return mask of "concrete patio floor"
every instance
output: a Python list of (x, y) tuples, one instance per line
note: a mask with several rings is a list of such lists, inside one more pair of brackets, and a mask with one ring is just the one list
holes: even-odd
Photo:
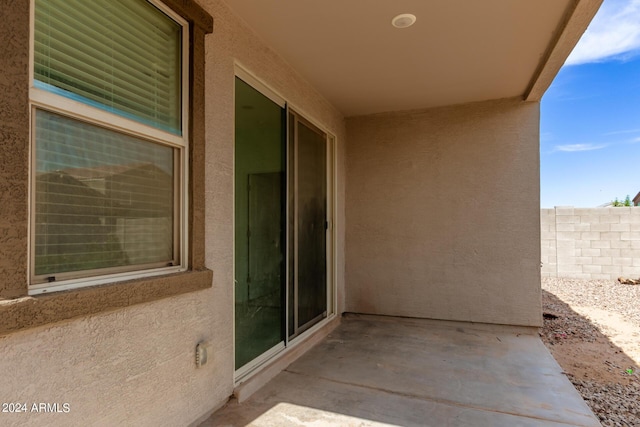
[(538, 337), (536, 329), (375, 316), (347, 315), (330, 335), (292, 364), (242, 404), (231, 401), (200, 426), (376, 426), (387, 425), (410, 426), (601, 426)]

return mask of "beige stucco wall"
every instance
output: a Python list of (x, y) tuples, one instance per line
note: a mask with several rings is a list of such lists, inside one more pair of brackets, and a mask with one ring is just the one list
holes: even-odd
[[(336, 150), (337, 190), (335, 195), (337, 204), (336, 231), (336, 271), (338, 290), (339, 314), (343, 306), (344, 294), (344, 240), (345, 228), (344, 209), (345, 187), (345, 125), (343, 116), (323, 98), (299, 75), (293, 71), (277, 54), (266, 48), (254, 34), (246, 29), (238, 18), (221, 1), (212, 1), (205, 2), (208, 11), (214, 16), (214, 33), (208, 38), (207, 51), (207, 65), (208, 75), (206, 97), (207, 144), (206, 167), (207, 176), (206, 201), (207, 266), (214, 270), (214, 288), (219, 278), (232, 282), (233, 272), (233, 212), (233, 172), (234, 150), (233, 142), (234, 126), (233, 116), (234, 100), (234, 63), (239, 64), (281, 96), (308, 118), (323, 126), (337, 138)], [(230, 293), (234, 289), (226, 288), (224, 292)]]
[(541, 321), (540, 286), (539, 169), (539, 104), (508, 99), (401, 113), (393, 113), (351, 118), (347, 120), (347, 163), (346, 310), (355, 312), (518, 325), (539, 325)]
[[(238, 61), (296, 106), (337, 136), (337, 172), (338, 178), (336, 232), (337, 282), (339, 289), (339, 312), (343, 312), (344, 258), (344, 147), (345, 131), (343, 117), (303, 79), (236, 19), (220, 0), (201, 0), (200, 4), (214, 16), (214, 32), (206, 38), (207, 65), (206, 74), (206, 266), (214, 271), (213, 288), (77, 320), (24, 331), (0, 338), (0, 397), (3, 402), (26, 402), (69, 403), (71, 411), (66, 414), (0, 414), (0, 424), (4, 426), (54, 425), (75, 426), (97, 425), (174, 426), (186, 425), (224, 403), (233, 390), (233, 106), (234, 60)], [(204, 339), (212, 343), (213, 352), (206, 367), (196, 369), (194, 361), (195, 344)]]

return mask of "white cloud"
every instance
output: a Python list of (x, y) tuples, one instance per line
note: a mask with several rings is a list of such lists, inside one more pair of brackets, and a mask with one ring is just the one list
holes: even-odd
[(565, 65), (573, 65), (596, 62), (600, 62), (610, 59), (622, 59), (640, 54), (640, 0), (604, 0), (603, 4), (585, 33), (565, 63)]
[(609, 132), (602, 134), (605, 135), (612, 135), (625, 134), (636, 133), (640, 133), (640, 128), (635, 128), (637, 129), (630, 129), (614, 131)]
[(568, 152), (572, 152), (589, 151), (601, 149), (606, 147), (608, 145), (604, 144), (597, 145), (595, 144), (568, 144), (566, 145), (561, 145), (554, 147), (554, 151)]

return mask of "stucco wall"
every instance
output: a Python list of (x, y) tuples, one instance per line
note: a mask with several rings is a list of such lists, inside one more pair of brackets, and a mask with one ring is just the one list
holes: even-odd
[(539, 104), (510, 99), (415, 111), (351, 118), (347, 120), (347, 164), (346, 309), (353, 312), (520, 325), (539, 325), (541, 321), (540, 291), (539, 166)]
[(562, 277), (582, 279), (616, 279), (621, 276), (636, 278), (640, 277), (640, 207), (590, 208), (576, 208), (567, 206), (541, 210), (541, 257), (543, 277)]
[(12, 0), (4, 2), (0, 8), (0, 17), (2, 24), (0, 28), (0, 41), (2, 48), (0, 67), (0, 140), (2, 149), (0, 151), (0, 271), (3, 277), (0, 281), (0, 295), (7, 297), (16, 297), (23, 294), (22, 285), (26, 276), (27, 260), (26, 242), (28, 218), (26, 203), (14, 203), (15, 200), (26, 201), (28, 186), (28, 152), (24, 148), (24, 141), (28, 140), (29, 131), (28, 114), (28, 93), (29, 5), (29, 0)]
[[(71, 411), (66, 414), (0, 414), (0, 424), (4, 426), (55, 425), (73, 426), (98, 425), (164, 425), (173, 426), (186, 425), (225, 402), (233, 390), (233, 113), (234, 59), (238, 61), (294, 104), (337, 136), (338, 214), (336, 219), (339, 301), (338, 313), (343, 310), (344, 242), (344, 122), (342, 116), (304, 80), (242, 24), (220, 0), (204, 0), (199, 2), (214, 18), (214, 32), (206, 38), (206, 244), (205, 263), (214, 273), (213, 288), (158, 301), (0, 337), (0, 397), (3, 402), (29, 402), (70, 403)], [(196, 370), (194, 359), (195, 344), (202, 339), (212, 342), (213, 353), (205, 367)], [(14, 22), (9, 15), (4, 22)]]

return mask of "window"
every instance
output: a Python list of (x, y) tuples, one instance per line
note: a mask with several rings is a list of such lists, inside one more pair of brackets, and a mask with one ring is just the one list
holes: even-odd
[(33, 72), (30, 92), (31, 112), (31, 160), (30, 294), (179, 271), (186, 268), (186, 211), (188, 130), (188, 68), (188, 24), (161, 4), (143, 0), (34, 0)]

